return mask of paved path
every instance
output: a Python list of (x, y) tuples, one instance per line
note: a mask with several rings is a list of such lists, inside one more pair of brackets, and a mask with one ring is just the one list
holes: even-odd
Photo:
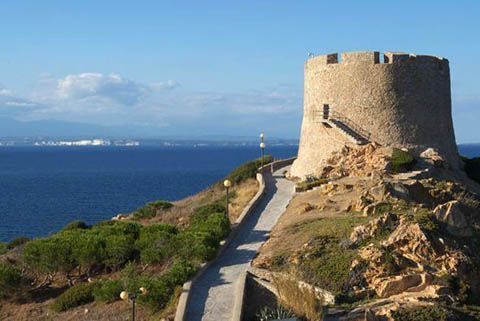
[(285, 210), (294, 193), (293, 183), (287, 180), (280, 174), (289, 168), (284, 166), (273, 174), (265, 174), (265, 180), (266, 186), (264, 195), (254, 211), (249, 215), (236, 236), (222, 254), (201, 276), (193, 285), (187, 305), (185, 320), (192, 321), (227, 321), (231, 319), (231, 314), (233, 310), (236, 280), (247, 270), (258, 249), (267, 238), (269, 233), (281, 215)]

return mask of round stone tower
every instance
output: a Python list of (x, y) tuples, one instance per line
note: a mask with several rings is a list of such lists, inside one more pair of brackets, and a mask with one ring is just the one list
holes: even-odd
[(308, 58), (305, 64), (304, 97), (304, 112), (298, 156), (291, 169), (292, 176), (302, 177), (318, 174), (331, 153), (340, 149), (346, 144), (363, 144), (370, 141), (386, 146), (407, 148), (416, 155), (428, 148), (433, 148), (454, 168), (458, 168), (459, 162), (451, 115), (451, 101), (449, 63), (447, 59), (431, 56), (386, 52), (381, 60), (380, 52), (350, 52), (341, 54), (340, 61), (337, 53)]

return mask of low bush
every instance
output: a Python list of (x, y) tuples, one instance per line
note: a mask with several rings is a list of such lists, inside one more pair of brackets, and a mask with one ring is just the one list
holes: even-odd
[(166, 210), (171, 208), (175, 205), (173, 203), (166, 201), (162, 200), (159, 200), (155, 201), (148, 203), (149, 206), (154, 208), (158, 210)]
[(89, 229), (84, 230), (80, 229), (74, 229), (64, 230), (48, 238), (34, 240), (27, 243), (23, 251), (23, 256), (24, 262), (34, 270), (41, 273), (68, 272), (77, 267), (90, 269), (95, 266), (105, 266), (116, 270), (129, 260), (135, 259), (137, 254), (135, 246), (135, 241), (138, 237), (140, 233), (140, 224), (129, 222), (109, 222), (111, 221), (98, 224)]
[(414, 221), (419, 224), (422, 229), (427, 232), (433, 233), (437, 233), (440, 229), (440, 225), (438, 221), (435, 216), (435, 214), (427, 209), (419, 209), (413, 216)]
[(278, 305), (277, 307), (273, 308), (269, 307), (265, 307), (256, 313), (254, 321), (264, 321), (281, 320), (290, 318), (295, 317), (294, 313), (291, 310), (283, 308), (282, 306)]
[(0, 255), (5, 254), (7, 252), (8, 248), (7, 249), (7, 244), (3, 242), (0, 242)]
[(7, 249), (12, 249), (17, 247), (26, 243), (31, 240), (27, 237), (21, 236), (22, 237), (18, 237), (9, 242), (7, 246)]
[(124, 290), (124, 286), (121, 280), (105, 280), (100, 282), (93, 290), (93, 294), (95, 301), (107, 303), (111, 303), (115, 301), (120, 299), (119, 297), (120, 293)]
[(422, 307), (402, 309), (393, 312), (392, 315), (395, 321), (447, 321), (451, 320), (452, 315), (448, 311), (443, 308), (439, 307), (432, 307), (428, 306), (426, 307)]
[(83, 267), (89, 270), (96, 265), (101, 264), (105, 257), (105, 239), (98, 234), (83, 232), (76, 233), (64, 234), (64, 238), (70, 237), (70, 245), (72, 249), (72, 260), (82, 268)]
[(469, 158), (463, 158), (465, 165), (464, 169), (468, 176), (470, 178), (480, 184), (480, 157), (476, 157), (478, 158), (467, 159)]
[(178, 232), (174, 226), (166, 224), (158, 224), (154, 225), (148, 226), (142, 229), (140, 236), (136, 243), (137, 248), (139, 249), (142, 262), (149, 264), (152, 263), (161, 263), (175, 254), (176, 248), (174, 243), (175, 237)]
[(31, 241), (26, 244), (23, 250), (23, 258), (26, 264), (38, 272), (49, 273), (60, 271), (67, 272), (72, 270), (77, 265), (72, 255), (72, 249), (71, 240), (65, 237), (53, 236), (52, 237), (41, 239), (36, 239)]
[(195, 270), (192, 264), (185, 260), (181, 260), (173, 264), (173, 265), (168, 271), (159, 277), (140, 277), (137, 282), (136, 288), (143, 286), (148, 290), (147, 295), (143, 296), (139, 296), (139, 303), (146, 306), (155, 311), (157, 311), (165, 307), (174, 293), (176, 287), (180, 286), (192, 276)]
[(201, 222), (208, 218), (209, 215), (213, 213), (225, 213), (226, 209), (224, 203), (218, 202), (214, 202), (209, 204), (201, 206), (195, 209), (193, 214), (192, 217), (192, 223), (195, 224), (199, 222)]
[(74, 220), (62, 228), (62, 231), (65, 231), (79, 229), (88, 229), (89, 227), (86, 223), (80, 220)]
[(296, 191), (299, 192), (304, 192), (313, 188), (328, 183), (328, 179), (324, 178), (314, 178), (312, 179), (300, 182), (296, 184)]
[(138, 209), (134, 212), (133, 217), (134, 219), (151, 218), (155, 217), (157, 215), (157, 211), (170, 209), (170, 208), (174, 206), (171, 202), (160, 200), (148, 203), (143, 207)]
[(91, 231), (97, 232), (105, 236), (118, 235), (122, 235), (131, 237), (133, 239), (138, 239), (140, 232), (141, 228), (140, 224), (134, 222), (118, 221), (105, 221), (100, 223), (93, 226)]
[(65, 311), (72, 308), (94, 301), (94, 297), (93, 293), (94, 289), (97, 285), (96, 283), (80, 283), (69, 289), (56, 298), (51, 307), (54, 311), (59, 312)]
[[(260, 158), (255, 160), (245, 163), (234, 169), (227, 177), (233, 184), (237, 184), (247, 179), (251, 178), (255, 178), (257, 171), (261, 167), (262, 163), (262, 159)], [(268, 164), (273, 161), (273, 157), (269, 155), (265, 155), (264, 160), (264, 164)]]
[(206, 219), (202, 221), (197, 221), (189, 227), (191, 231), (208, 233), (213, 238), (215, 242), (219, 242), (229, 235), (230, 229), (230, 224), (229, 220), (224, 213), (220, 212), (216, 212), (209, 215)]
[(185, 260), (179, 260), (174, 263), (168, 272), (163, 276), (167, 284), (172, 287), (183, 284), (185, 282), (195, 273), (195, 268), (189, 261)]
[(392, 171), (395, 173), (413, 169), (413, 168), (416, 163), (416, 159), (409, 153), (400, 149), (395, 148), (393, 151), (390, 161), (392, 165)]
[(105, 254), (104, 258), (102, 262), (105, 266), (116, 270), (122, 266), (127, 262), (137, 257), (137, 250), (135, 246), (135, 240), (132, 236), (126, 235), (111, 235), (105, 238)]
[(217, 203), (214, 203), (201, 207), (195, 211), (190, 227), (176, 236), (176, 246), (179, 256), (187, 259), (204, 261), (213, 259), (215, 256), (222, 240), (227, 237), (231, 229), (229, 220), (225, 214), (225, 207)]
[(0, 263), (0, 298), (4, 298), (9, 296), (16, 292), (22, 279), (21, 273), (15, 268), (11, 265), (7, 263)]
[(203, 262), (213, 259), (216, 255), (219, 245), (208, 233), (195, 231), (190, 231), (188, 230), (178, 234), (175, 239), (175, 243), (177, 247), (177, 255), (182, 258), (187, 259), (194, 261), (198, 261)]

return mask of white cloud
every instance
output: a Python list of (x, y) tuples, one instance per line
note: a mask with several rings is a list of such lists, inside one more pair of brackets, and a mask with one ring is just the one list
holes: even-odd
[(298, 126), (284, 120), (301, 113), (301, 89), (281, 85), (263, 90), (235, 91), (189, 91), (181, 87), (178, 81), (168, 80), (151, 83), (142, 83), (130, 80), (118, 74), (82, 73), (68, 75), (60, 79), (47, 75), (42, 77), (28, 95), (22, 96), (14, 95), (10, 90), (0, 87), (0, 114), (26, 120), (51, 119), (85, 122), (106, 125), (133, 124), (143, 124), (153, 127), (167, 128), (170, 132), (207, 131), (227, 132), (235, 127), (239, 131), (258, 127), (257, 123), (267, 124), (270, 120), (285, 117), (282, 124), (272, 123), (272, 126)]
[(180, 87), (180, 84), (177, 82), (173, 80), (166, 80), (168, 81), (159, 82), (150, 84), (150, 88), (157, 91), (171, 90), (176, 88)]
[(94, 99), (107, 100), (124, 105), (132, 105), (136, 104), (147, 89), (133, 81), (124, 78), (116, 74), (105, 75), (98, 73), (83, 73), (75, 75), (69, 75), (58, 81), (57, 90), (58, 97), (64, 99), (73, 100)]

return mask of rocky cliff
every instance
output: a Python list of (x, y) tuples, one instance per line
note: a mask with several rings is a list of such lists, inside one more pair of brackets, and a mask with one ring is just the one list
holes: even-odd
[[(468, 179), (464, 172), (449, 170), (440, 155), (433, 150), (427, 150), (414, 160), (408, 157), (408, 152), (371, 145), (356, 147), (346, 147), (330, 156), (321, 175), (326, 183), (309, 191), (297, 194), (254, 263), (255, 267), (271, 273), (287, 274), (328, 293), (324, 300), (330, 307), (325, 320), (417, 320), (404, 316), (413, 311), (418, 314), (443, 312), (447, 320), (476, 320), (475, 312), (471, 305), (480, 304), (480, 185)], [(418, 320), (429, 320), (424, 316)]]

